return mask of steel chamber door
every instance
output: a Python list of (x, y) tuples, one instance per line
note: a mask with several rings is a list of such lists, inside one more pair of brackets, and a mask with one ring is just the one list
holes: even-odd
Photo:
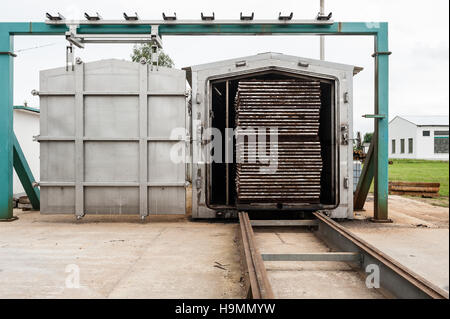
[(95, 62), (76, 64), (73, 70), (64, 68), (40, 71), (41, 129), (39, 140), (41, 144), (41, 213), (75, 213), (78, 217), (87, 214), (139, 214), (143, 216), (150, 214), (185, 214), (185, 166), (186, 88), (185, 71), (160, 67), (156, 69), (146, 64), (115, 60), (103, 60)]

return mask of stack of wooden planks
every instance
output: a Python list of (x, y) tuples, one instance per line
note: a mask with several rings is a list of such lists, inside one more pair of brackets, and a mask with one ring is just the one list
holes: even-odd
[[(321, 147), (319, 136), (321, 97), (320, 82), (315, 80), (286, 79), (272, 80), (245, 80), (239, 82), (235, 103), (236, 115), (236, 148), (239, 160), (236, 166), (236, 182), (237, 198), (239, 203), (320, 203), (320, 197), (322, 164)], [(255, 139), (245, 139), (246, 134), (255, 134)], [(272, 148), (269, 142), (276, 140)]]
[(396, 195), (405, 195), (425, 197), (431, 198), (432, 197), (438, 197), (439, 195), (440, 183), (435, 183), (413, 182), (398, 182), (394, 181), (389, 183), (389, 194)]

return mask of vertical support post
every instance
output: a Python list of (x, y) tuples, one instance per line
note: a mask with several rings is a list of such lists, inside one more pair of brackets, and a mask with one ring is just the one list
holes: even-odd
[(148, 118), (147, 114), (148, 110), (148, 94), (147, 96), (148, 86), (147, 82), (148, 74), (148, 65), (142, 60), (139, 67), (139, 80), (140, 84), (139, 93), (139, 152), (140, 156), (139, 159), (139, 174), (140, 178), (139, 183), (139, 187), (140, 215), (142, 219), (148, 216), (148, 174), (147, 170), (148, 160), (148, 142), (147, 138), (148, 134)]
[(36, 182), (18, 141), (14, 133), (13, 134), (13, 165), (19, 179), (29, 199), (33, 209), (38, 210), (40, 209), (40, 191), (38, 187), (35, 183)]
[(371, 143), (366, 157), (364, 163), (362, 170), (354, 195), (354, 210), (357, 211), (363, 210), (364, 206), (374, 175), (374, 151), (373, 153), (374, 145), (374, 137)]
[(84, 139), (83, 141), (84, 133), (84, 65), (79, 59), (75, 65), (75, 213), (77, 218), (83, 217), (85, 213), (84, 210)]
[[(325, 37), (322, 35), (320, 35), (320, 60), (325, 60)], [(320, 0), (320, 13), (321, 15), (325, 14), (325, 7), (324, 9), (325, 3), (324, 5), (325, 0)]]
[(375, 38), (375, 51), (374, 55), (375, 61), (375, 114), (385, 115), (383, 117), (375, 119), (375, 130), (373, 138), (374, 146), (374, 158), (375, 162), (374, 183), (374, 221), (383, 222), (388, 222), (388, 149), (389, 145), (388, 128), (388, 116), (389, 112), (388, 103), (389, 78), (388, 53), (388, 27), (387, 23), (380, 23), (378, 32)]
[(13, 53), (13, 39), (8, 30), (3, 29), (1, 25), (0, 26), (0, 58), (0, 220), (9, 220), (13, 219), (13, 208), (12, 204), (13, 190), (13, 56), (9, 52)]

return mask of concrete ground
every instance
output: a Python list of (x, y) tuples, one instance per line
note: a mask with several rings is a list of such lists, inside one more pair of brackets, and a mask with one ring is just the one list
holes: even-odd
[[(239, 251), (236, 246), (237, 225), (226, 223), (192, 222), (181, 216), (167, 216), (149, 217), (143, 224), (137, 216), (87, 216), (78, 223), (73, 216), (45, 216), (35, 212), (24, 212), (15, 209), (14, 214), (20, 218), (16, 221), (0, 223), (0, 298), (239, 298), (243, 297)], [(72, 285), (78, 267), (81, 288), (68, 288), (65, 281)]]
[[(239, 250), (236, 244), (238, 228), (237, 223), (193, 222), (183, 216), (153, 216), (142, 222), (135, 216), (88, 216), (77, 222), (73, 216), (41, 215), (37, 212), (15, 210), (14, 214), (20, 218), (16, 221), (0, 223), (0, 298), (240, 298), (244, 296)], [(369, 199), (364, 212), (359, 212), (354, 221), (343, 221), (343, 225), (367, 241), (440, 287), (448, 289), (449, 275), (449, 209), (397, 196), (391, 196), (389, 201), (390, 215), (394, 222), (390, 224), (378, 224), (367, 221), (372, 215), (373, 201)], [(377, 291), (366, 289), (363, 276), (344, 263), (324, 262), (265, 262), (276, 297), (285, 298), (383, 298)], [(291, 253), (328, 251), (327, 247), (308, 231), (300, 228), (275, 230), (260, 228), (255, 231), (257, 243), (262, 253)], [(72, 285), (79, 269), (80, 288), (69, 288), (66, 284)]]
[(421, 201), (394, 195), (389, 196), (389, 216), (394, 223), (382, 224), (370, 222), (369, 218), (373, 216), (373, 198), (369, 198), (365, 205), (365, 211), (357, 212), (356, 218), (352, 221), (347, 221), (342, 224), (364, 240), (381, 250), (432, 283), (448, 291), (449, 287), (449, 209), (445, 207), (437, 207)]

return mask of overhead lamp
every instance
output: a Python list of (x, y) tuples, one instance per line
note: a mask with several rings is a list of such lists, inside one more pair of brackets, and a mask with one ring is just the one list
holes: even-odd
[(176, 14), (174, 11), (173, 16), (169, 16), (167, 15), (163, 12), (162, 14), (163, 20), (168, 21), (175, 21), (177, 19)]
[(250, 21), (254, 19), (254, 12), (251, 13), (251, 15), (246, 16), (242, 14), (242, 11), (240, 14), (240, 20), (245, 21)]
[(215, 15), (213, 11), (211, 16), (207, 16), (203, 14), (203, 11), (201, 14), (201, 19), (204, 21), (213, 21), (215, 19)]
[(130, 21), (137, 21), (139, 18), (137, 12), (136, 14), (136, 11), (134, 15), (126, 15), (128, 14), (124, 12), (123, 15), (125, 19), (125, 20)]
[(293, 16), (293, 12), (292, 12), (288, 15), (282, 15), (280, 11), (279, 15), (278, 20), (285, 21), (287, 21), (292, 20)]
[(332, 12), (330, 12), (327, 16), (326, 14), (322, 14), (319, 12), (316, 18), (317, 20), (322, 21), (326, 21), (330, 20), (332, 16)]
[(65, 17), (63, 16), (58, 12), (56, 16), (51, 15), (50, 13), (46, 13), (46, 16), (49, 20), (54, 21), (58, 21), (65, 20)]
[(84, 13), (85, 18), (90, 21), (97, 21), (101, 20), (101, 16), (96, 11), (96, 15), (92, 15), (92, 16), (87, 13)]

